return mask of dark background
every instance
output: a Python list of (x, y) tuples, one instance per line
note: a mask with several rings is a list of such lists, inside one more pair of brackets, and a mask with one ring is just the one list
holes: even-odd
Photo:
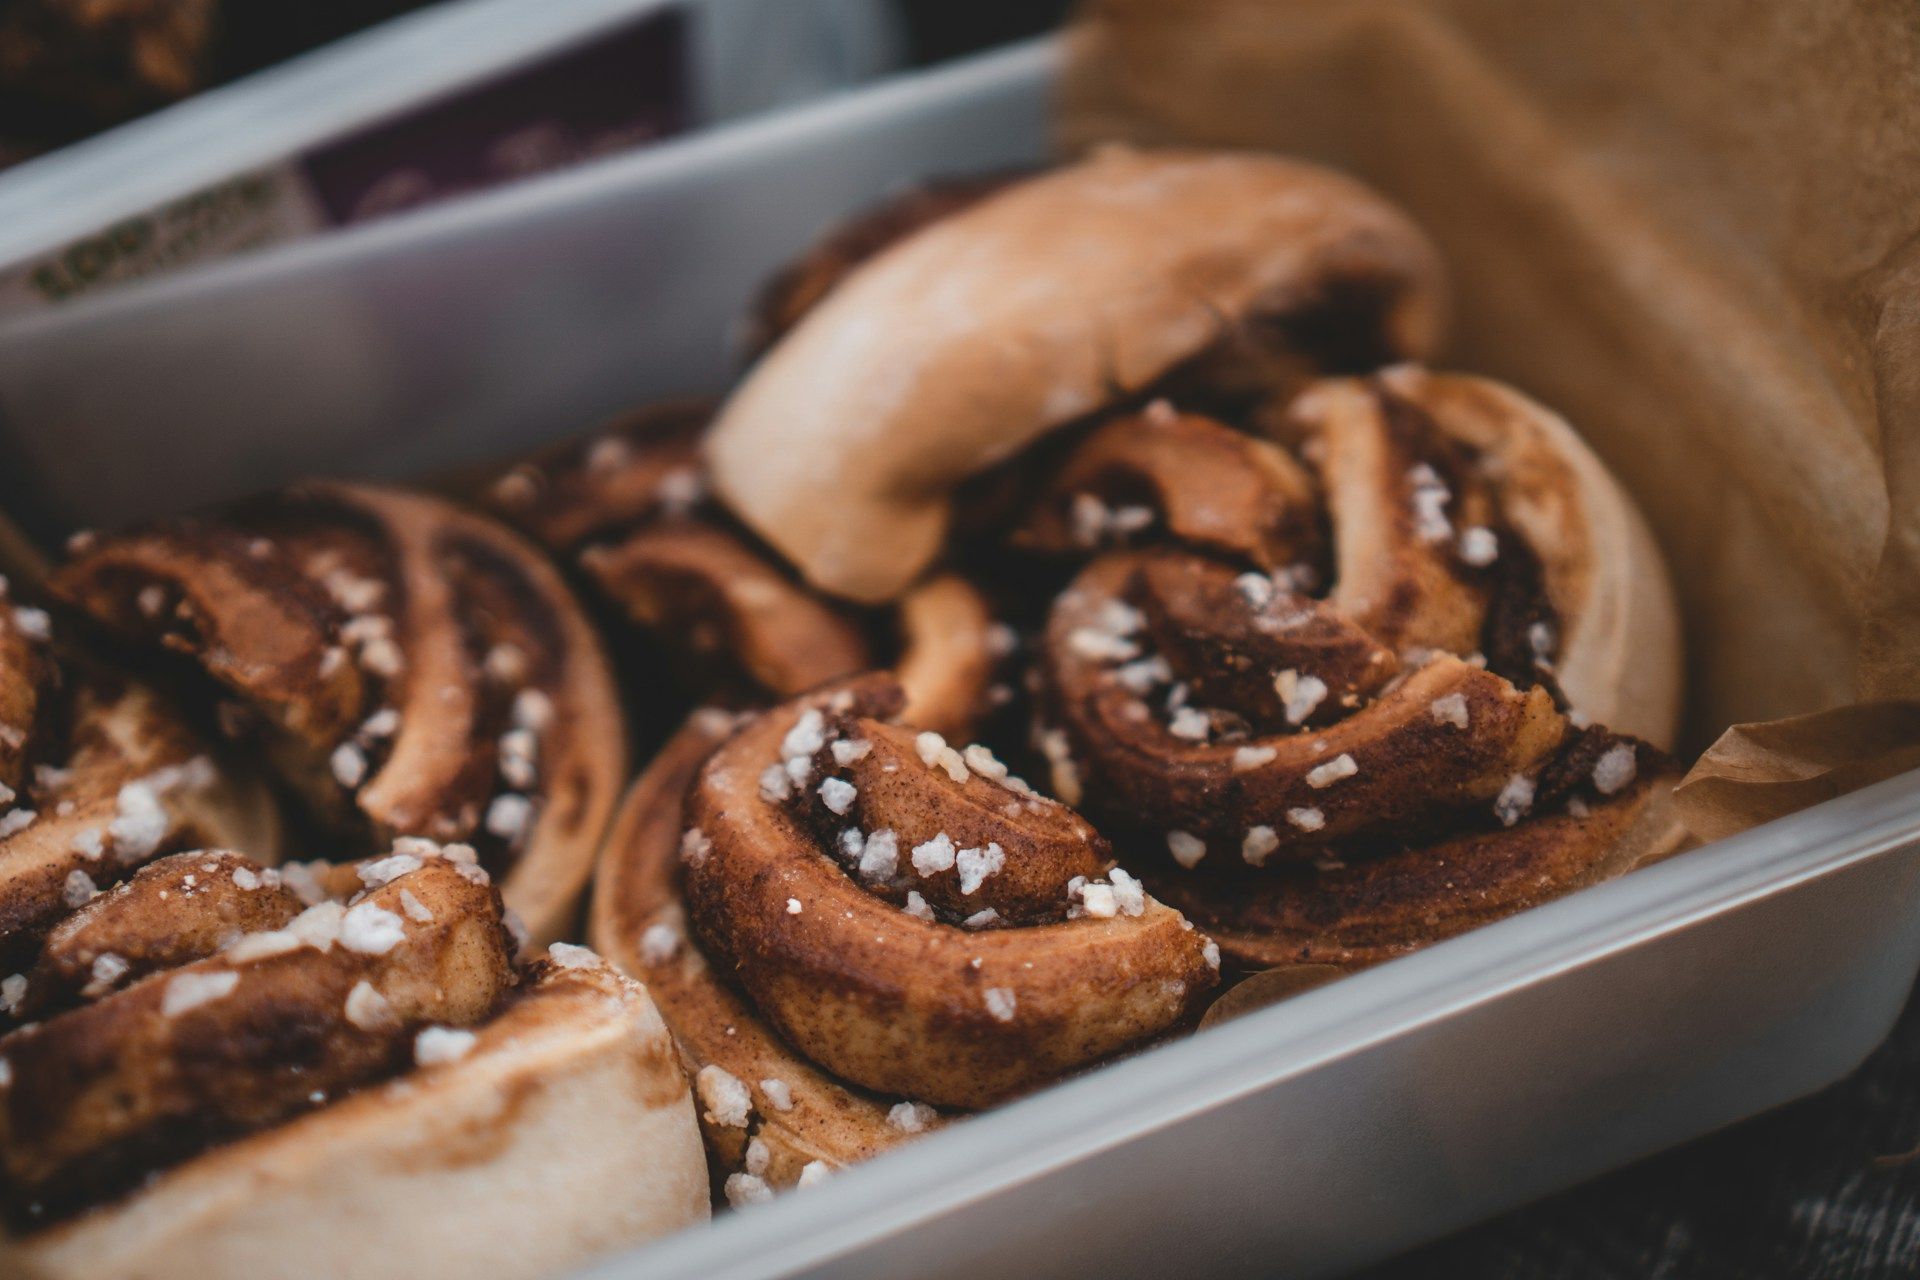
[(893, 0), (905, 19), (911, 55), (917, 65), (940, 60), (1047, 31), (1059, 24), (1069, 7), (1068, 0)]

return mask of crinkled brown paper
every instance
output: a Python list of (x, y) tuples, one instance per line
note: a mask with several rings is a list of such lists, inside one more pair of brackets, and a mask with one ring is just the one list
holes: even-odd
[(1852, 0), (1759, 4), (1744, 0), (1093, 0), (1074, 22), (1060, 119), (1070, 148), (1105, 139), (1260, 147), (1319, 160), (1356, 174), (1408, 207), (1434, 235), (1453, 267), (1457, 317), (1447, 361), (1508, 380), (1567, 414), (1638, 497), (1677, 577), (1689, 644), (1688, 746), (1712, 743), (1680, 791), (1690, 827), (1710, 839), (1919, 764), (1920, 688), (1920, 92), (1920, 5)]

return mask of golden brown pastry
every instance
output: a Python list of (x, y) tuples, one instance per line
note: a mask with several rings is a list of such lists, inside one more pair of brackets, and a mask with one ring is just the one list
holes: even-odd
[(1212, 384), (1281, 382), (1313, 371), (1347, 371), (1430, 354), (1438, 333), (1442, 291), (1439, 261), (1424, 236), (1400, 211), (1347, 178), (1310, 166), (1260, 154), (1109, 150), (1002, 190), (922, 227), (847, 274), (761, 361), (723, 408), (706, 447), (716, 489), (736, 515), (822, 589), (871, 604), (895, 597), (937, 557), (946, 536), (955, 486), (1050, 432), (1163, 380), (1204, 373)]
[(225, 731), (260, 747), (307, 817), (352, 847), (375, 847), (399, 834), (472, 842), (537, 941), (556, 938), (569, 922), (627, 770), (624, 721), (600, 641), (570, 591), (544, 556), (495, 522), (428, 495), (365, 485), (314, 483), (195, 518), (92, 540), (53, 578), (56, 590), (125, 640), (163, 649), (192, 663)]
[(486, 488), (484, 502), (569, 566), (643, 643), (626, 657), (656, 682), (662, 668), (703, 697), (748, 702), (783, 697), (866, 668), (872, 657), (868, 638), (853, 612), (806, 589), (710, 501), (706, 473), (696, 443), (711, 417), (712, 405), (693, 401), (664, 404), (624, 416), (582, 440), (567, 442), (513, 466)]
[(12, 598), (0, 577), (0, 1012), (16, 1007), (30, 994), (18, 973), (19, 949), (33, 944), (55, 920), (157, 856), (208, 843), (245, 844), (273, 856), (280, 832), (274, 808), (262, 788), (217, 766), (208, 744), (169, 701), (152, 689), (65, 645), (48, 610)]
[(1054, 602), (1044, 632), (1039, 746), (1053, 760), (1055, 790), (1083, 805), (1123, 847), (1157, 848), (1156, 890), (1207, 928), (1231, 956), (1250, 966), (1373, 963), (1625, 870), (1671, 849), (1675, 833), (1663, 801), (1678, 770), (1650, 740), (1670, 742), (1678, 706), (1678, 631), (1662, 565), (1635, 512), (1560, 419), (1489, 381), (1402, 368), (1311, 387), (1279, 430), (1292, 448), (1159, 403), (1098, 428), (1060, 470), (1024, 533), (1031, 543), (1057, 548), (1066, 511), (1132, 493), (1150, 515), (1127, 547), (1099, 550)]
[(45, 936), (25, 977), (36, 1020), (0, 1034), (0, 1269), (25, 1275), (183, 1277), (440, 1274), (543, 1275), (706, 1216), (705, 1169), (689, 1091), (665, 1029), (643, 990), (584, 949), (560, 944), (531, 966), (518, 964), (499, 897), (471, 847), (405, 838), (386, 856), (350, 865), (294, 864), (275, 870), (232, 852), (192, 851), (160, 858), (110, 891), (74, 908)]
[[(836, 281), (723, 408), (706, 447), (717, 490), (816, 584), (861, 600), (899, 592), (956, 538), (974, 574), (992, 577), (1012, 549), (1062, 562), (1092, 557), (1072, 581), (1045, 586), (1033, 745), (1050, 763), (1054, 793), (1087, 811), (1122, 854), (1245, 964), (1370, 963), (1621, 870), (1671, 848), (1674, 832), (1663, 814), (1681, 679), (1677, 624), (1663, 563), (1632, 505), (1563, 421), (1508, 388), (1393, 361), (1433, 348), (1442, 289), (1433, 251), (1405, 217), (1356, 184), (1307, 166), (1251, 154), (1110, 151), (925, 217), (850, 265), (821, 253)], [(1313, 370), (1375, 369), (1372, 375), (1313, 380)]]
[(1157, 903), (1114, 861), (1108, 844), (1071, 809), (1032, 791), (981, 745), (960, 746), (899, 720), (905, 697), (894, 679), (878, 675), (817, 692), (736, 724), (721, 712), (696, 716), (647, 771), (623, 808), (602, 861), (591, 929), (595, 944), (653, 989), (696, 1078), (708, 1142), (736, 1205), (824, 1175), (934, 1127), (944, 1111), (987, 1106), (1166, 1034), (1193, 1019), (1216, 980), (1220, 953), (1176, 912)]
[[(1054, 798), (1032, 796), (958, 716), (944, 737), (920, 735), (887, 678), (840, 682), (744, 720), (717, 711), (694, 716), (629, 796), (601, 862), (592, 937), (624, 967), (648, 978), (700, 1083), (704, 1128), (736, 1204), (882, 1149), (953, 1110), (983, 1106), (1184, 1025), (1223, 950), (1238, 966), (1323, 974), (1379, 961), (1639, 864), (1673, 847), (1665, 806), (1679, 679), (1678, 630), (1663, 565), (1631, 504), (1563, 421), (1506, 387), (1395, 361), (1433, 348), (1442, 289), (1432, 249), (1401, 214), (1345, 179), (1263, 156), (1112, 152), (1044, 176), (885, 209), (827, 240), (773, 289), (765, 328), (784, 333), (704, 437), (690, 420), (674, 445), (690, 475), (703, 455), (727, 513), (710, 513), (809, 609), (836, 609), (818, 594), (910, 606), (955, 565), (1028, 630), (1030, 743), (999, 742)], [(783, 648), (774, 624), (714, 630), (713, 649)], [(914, 666), (924, 674), (950, 660), (928, 643)], [(809, 592), (773, 557), (790, 556)]]
[[(713, 502), (699, 442), (712, 417), (710, 404), (667, 403), (627, 415), (583, 439), (566, 443), (512, 467), (486, 488), (485, 502), (574, 569), (619, 620), (615, 653), (624, 659), (649, 710), (668, 713), (675, 724), (695, 702), (748, 708), (787, 698), (826, 683), (891, 662), (908, 693), (910, 719), (929, 728), (960, 732), (983, 715), (1005, 643), (982, 593), (952, 572), (931, 576), (878, 616), (833, 600), (797, 580), (782, 561)], [(660, 697), (664, 683), (679, 697)]]

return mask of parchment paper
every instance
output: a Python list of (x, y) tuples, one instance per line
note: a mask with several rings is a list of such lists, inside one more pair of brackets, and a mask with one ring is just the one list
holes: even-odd
[(1437, 238), (1454, 271), (1457, 316), (1447, 362), (1508, 380), (1568, 415), (1638, 497), (1664, 547), (1678, 583), (1689, 643), (1688, 749), (1712, 743), (1680, 792), (1690, 826), (1711, 839), (1920, 761), (1920, 658), (1920, 55), (1920, 5), (1866, 0), (1579, 0), (1090, 0), (1074, 22), (1059, 121), (1069, 150), (1108, 138), (1269, 148), (1330, 163), (1360, 176), (1407, 206)]

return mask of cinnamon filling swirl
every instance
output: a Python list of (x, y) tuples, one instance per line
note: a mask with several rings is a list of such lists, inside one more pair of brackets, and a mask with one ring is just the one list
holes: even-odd
[[(629, 643), (617, 647), (651, 723), (676, 723), (697, 703), (734, 707), (762, 706), (891, 663), (909, 695), (909, 719), (925, 727), (958, 732), (986, 712), (1006, 643), (981, 592), (957, 574), (936, 574), (909, 591), (891, 610), (855, 610), (797, 581), (789, 568), (711, 499), (699, 446), (710, 409), (691, 402), (634, 413), (582, 441), (560, 446), (509, 470), (488, 487), (487, 503), (572, 566), (615, 616)], [(657, 678), (663, 666), (674, 679)]]
[[(896, 698), (858, 689), (768, 714), (743, 729), (708, 761), (687, 806), (697, 852), (685, 865), (685, 896), (694, 927), (712, 956), (729, 966), (762, 1015), (809, 1058), (868, 1088), (966, 1108), (986, 1105), (1163, 1033), (1196, 1012), (1214, 977), (1202, 941), (1178, 915), (1143, 897), (1101, 919), (1072, 917), (1075, 894), (1112, 867), (1103, 843), (1081, 820), (976, 757), (978, 771), (950, 746), (916, 742), (910, 758), (883, 722)], [(892, 867), (874, 842), (893, 846)], [(874, 788), (863, 808), (860, 781)]]
[(23, 1012), (38, 993), (18, 969), (28, 963), (33, 948), (59, 918), (159, 855), (207, 843), (248, 842), (270, 855), (277, 843), (278, 825), (267, 797), (245, 779), (217, 766), (210, 747), (168, 699), (70, 649), (54, 633), (55, 621), (44, 609), (10, 600), (0, 578), (0, 1018)]
[[(1565, 569), (1576, 573), (1582, 552), (1573, 486), (1535, 458), (1524, 473), (1441, 423), (1424, 401), (1452, 393), (1445, 380), (1398, 370), (1374, 381), (1322, 383), (1299, 399), (1285, 428), (1293, 453), (1162, 405), (1094, 431), (1057, 471), (1020, 539), (1044, 551), (1126, 542), (1096, 555), (1054, 600), (1041, 640), (1042, 725), (1035, 741), (1054, 764), (1055, 790), (1076, 798), (1123, 849), (1157, 849), (1156, 886), (1247, 964), (1364, 963), (1406, 950), (1621, 869), (1630, 829), (1675, 770), (1652, 745), (1590, 726), (1556, 684), (1554, 662), (1567, 621), (1554, 612), (1542, 558), (1509, 515), (1520, 489), (1534, 510), (1561, 503), (1551, 534)], [(1111, 512), (1120, 485), (1140, 508), (1127, 529), (1062, 539), (1060, 514), (1089, 496)], [(1187, 458), (1254, 457), (1214, 508), (1182, 494)], [(1115, 440), (1155, 438), (1116, 466)], [(1235, 516), (1247, 522), (1238, 540), (1216, 527)]]
[[(908, 697), (894, 679), (875, 675), (794, 700), (734, 727), (696, 718), (641, 781), (609, 841), (593, 936), (648, 980), (702, 1085), (704, 1129), (737, 1199), (860, 1159), (937, 1125), (942, 1111), (987, 1106), (1191, 1024), (1217, 980), (1218, 949), (1114, 862), (1110, 846), (1078, 813), (1030, 788), (988, 749), (900, 722)], [(686, 795), (685, 828), (668, 816), (678, 795)]]
[(232, 852), (185, 852), (160, 859), (108, 893), (78, 906), (48, 934), (26, 978), (37, 1020), (0, 1037), (0, 1191), (13, 1225), (32, 1230), (113, 1198), (208, 1148), (290, 1120), (413, 1066), (455, 1060), (472, 1048), (471, 1027), (497, 1013), (519, 979), (499, 900), (470, 848), (402, 841), (391, 855), (351, 867), (270, 869)]
[(315, 483), (210, 515), (101, 539), (58, 573), (56, 588), (121, 636), (183, 656), (212, 681), (224, 732), (260, 743), (278, 775), (324, 832), (377, 842), (402, 834), (472, 842), (538, 936), (553, 937), (583, 882), (624, 772), (624, 731), (600, 642), (556, 573), (538, 553), (496, 525), (434, 497), (364, 486)]

